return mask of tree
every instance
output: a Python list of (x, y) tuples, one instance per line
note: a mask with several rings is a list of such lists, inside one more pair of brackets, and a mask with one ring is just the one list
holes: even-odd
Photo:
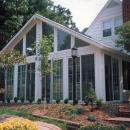
[(4, 47), (13, 36), (35, 13), (38, 13), (48, 18), (64, 25), (73, 29), (77, 29), (75, 23), (73, 22), (70, 10), (62, 7), (60, 5), (56, 6), (54, 4), (51, 0), (0, 0), (0, 38), (0, 50)]
[(116, 41), (117, 47), (123, 48), (121, 49), (128, 51), (126, 52), (130, 52), (130, 21), (125, 23), (122, 25), (122, 26), (116, 29), (116, 33), (118, 36), (118, 40)]

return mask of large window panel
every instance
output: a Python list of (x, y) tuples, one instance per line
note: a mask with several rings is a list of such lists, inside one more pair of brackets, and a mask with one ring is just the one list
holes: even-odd
[[(76, 99), (78, 99), (79, 101), (80, 97), (80, 60), (79, 56), (76, 60), (76, 74), (75, 72), (76, 78)], [(68, 71), (69, 77), (69, 100), (72, 100), (73, 96), (72, 98), (73, 94), (73, 80), (72, 82), (73, 78), (73, 67), (72, 58), (69, 58), (69, 63), (68, 61), (69, 66), (68, 64), (69, 70), (68, 68), (69, 73)]]
[(124, 61), (122, 61), (122, 65), (123, 75), (123, 89), (126, 90), (130, 90), (130, 62)]
[(31, 56), (36, 54), (36, 24), (33, 28), (32, 26), (32, 29), (27, 33), (26, 38), (26, 52), (27, 56)]
[(63, 50), (70, 49), (71, 45), (71, 35), (66, 33), (67, 32), (64, 32), (60, 30), (58, 30), (58, 51)]
[(19, 51), (21, 55), (23, 52), (23, 39), (19, 41), (17, 45), (16, 45), (14, 49), (17, 51)]
[(53, 76), (53, 99), (55, 100), (59, 99), (62, 100), (63, 98), (63, 60), (57, 60), (53, 62), (53, 71), (54, 69)]
[(94, 54), (88, 54), (90, 55), (85, 55), (81, 56), (82, 70), (82, 99), (84, 99), (87, 93), (87, 89), (88, 87), (87, 86), (91, 83), (95, 89), (95, 74), (94, 65), (95, 67), (94, 62)]
[(14, 83), (14, 67), (10, 67), (9, 69), (8, 67), (7, 74), (7, 91), (6, 89), (7, 93), (6, 97), (8, 97), (12, 100), (13, 100), (13, 96), (14, 88), (13, 89)]
[(75, 38), (75, 45), (77, 48), (80, 47), (88, 46), (89, 44), (77, 38)]
[(25, 94), (26, 82), (26, 73), (27, 69), (26, 71), (26, 65), (21, 65), (19, 66), (18, 67), (18, 88), (17, 93), (19, 100), (21, 98), (25, 98)]
[(35, 96), (35, 63), (29, 63), (31, 64), (27, 64), (27, 74), (26, 85), (27, 83), (26, 88), (26, 100), (31, 100), (29, 99), (34, 100)]

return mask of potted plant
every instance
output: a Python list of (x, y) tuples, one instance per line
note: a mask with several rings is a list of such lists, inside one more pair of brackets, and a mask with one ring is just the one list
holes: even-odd
[(67, 104), (69, 100), (68, 99), (67, 97), (64, 101), (65, 104)]
[(10, 103), (10, 97), (7, 98), (7, 103)]
[(41, 104), (41, 99), (39, 97), (37, 100), (37, 104)]
[(17, 103), (18, 101), (18, 97), (14, 97), (14, 102)]

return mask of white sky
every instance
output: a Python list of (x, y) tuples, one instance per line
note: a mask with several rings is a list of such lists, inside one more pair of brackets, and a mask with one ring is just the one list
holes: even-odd
[(80, 30), (80, 31), (84, 28), (89, 26), (94, 19), (103, 7), (108, 0), (53, 0), (55, 5), (59, 4), (66, 8), (69, 8), (72, 14), (73, 18), (73, 20), (76, 24), (76, 25)]

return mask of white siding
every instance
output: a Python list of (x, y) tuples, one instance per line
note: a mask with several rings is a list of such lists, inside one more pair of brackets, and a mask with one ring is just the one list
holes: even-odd
[[(112, 45), (113, 46), (115, 41), (116, 35), (115, 37), (114, 30), (114, 19), (119, 16), (123, 17), (122, 16), (122, 6), (121, 4), (110, 8), (104, 7), (104, 8), (99, 14), (94, 21), (90, 26), (86, 33), (86, 34), (90, 36), (96, 40), (100, 42), (108, 45)], [(106, 20), (111, 20), (112, 28), (112, 36), (107, 37), (103, 38), (103, 32), (102, 34), (103, 26), (103, 21), (108, 21)]]

